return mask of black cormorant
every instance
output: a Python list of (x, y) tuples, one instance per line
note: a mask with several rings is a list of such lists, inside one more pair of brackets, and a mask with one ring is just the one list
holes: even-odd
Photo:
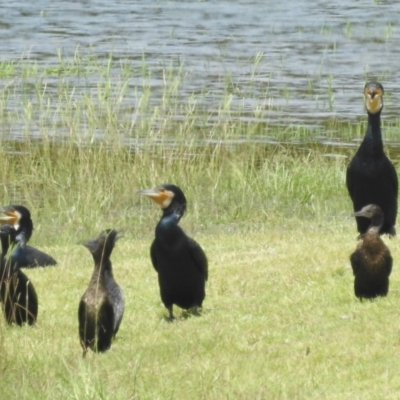
[(354, 285), (355, 295), (359, 298), (374, 298), (378, 296), (386, 296), (389, 288), (389, 278), (392, 268), (392, 258), (389, 250), (380, 237), (380, 231), (382, 228), (384, 216), (379, 206), (375, 205), (367, 205), (358, 212), (354, 213), (353, 216), (369, 219), (369, 227), (359, 243), (355, 252), (351, 254), (350, 258), (351, 264), (355, 278)]
[(11, 259), (14, 266), (19, 267), (31, 268), (41, 266), (52, 266), (57, 264), (56, 260), (49, 255), (27, 244), (33, 232), (33, 225), (30, 212), (26, 207), (19, 205), (11, 205), (1, 209), (0, 211), (6, 215), (0, 217), (0, 224), (11, 224), (16, 231), (15, 238), (13, 244), (18, 244), (18, 246), (14, 246), (14, 250), (11, 255)]
[[(369, 204), (377, 204), (382, 210), (384, 215), (384, 219), (380, 234), (386, 233), (392, 236), (396, 234), (395, 228), (397, 212), (398, 180), (397, 174), (393, 165), (384, 152), (380, 124), (380, 116), (383, 105), (383, 98), (384, 90), (381, 84), (377, 82), (370, 82), (365, 85), (364, 93), (366, 100), (366, 108), (368, 115), (368, 127), (364, 138), (359, 148), (347, 168), (346, 182), (348, 191), (353, 203), (353, 209), (356, 211)], [(367, 231), (369, 224), (367, 219), (357, 217), (357, 229), (361, 236)]]
[(97, 237), (82, 243), (92, 254), (95, 264), (93, 273), (88, 287), (80, 301), (78, 312), (80, 341), (83, 349), (83, 355), (87, 353), (87, 348), (91, 348), (94, 352), (103, 352), (109, 349), (112, 341), (119, 329), (124, 311), (124, 299), (122, 291), (113, 276), (112, 264), (110, 260), (110, 256), (119, 237), (117, 231), (109, 229), (104, 231)]
[(169, 313), (169, 318), (173, 320), (173, 304), (185, 309), (196, 309), (201, 306), (205, 296), (205, 284), (208, 278), (208, 263), (206, 255), (197, 242), (187, 236), (178, 224), (186, 209), (186, 199), (181, 189), (174, 185), (166, 184), (150, 189), (137, 191), (138, 193), (149, 197), (161, 206), (163, 214), (155, 229), (155, 237), (150, 250), (152, 263), (158, 275), (161, 299)]
[(0, 265), (0, 298), (4, 314), (6, 321), (10, 324), (14, 323), (20, 325), (27, 323), (31, 325), (35, 323), (38, 313), (38, 300), (36, 292), (32, 283), (28, 278), (17, 266), (13, 265), (12, 260), (7, 254), (9, 249), (13, 242), (16, 233), (14, 228), (9, 225), (3, 225), (0, 229), (0, 238), (2, 250)]

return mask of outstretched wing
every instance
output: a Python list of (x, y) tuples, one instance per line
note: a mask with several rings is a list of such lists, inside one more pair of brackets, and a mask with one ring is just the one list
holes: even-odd
[(11, 256), (12, 262), (20, 268), (21, 267), (29, 268), (40, 267), (53, 266), (57, 264), (56, 260), (51, 256), (47, 254), (42, 251), (28, 245), (24, 246), (25, 247), (18, 246), (14, 251)]

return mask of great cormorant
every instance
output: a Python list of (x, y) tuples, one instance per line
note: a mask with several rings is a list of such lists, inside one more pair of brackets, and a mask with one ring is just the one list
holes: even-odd
[(88, 347), (96, 352), (103, 352), (109, 349), (111, 345), (112, 339), (117, 333), (122, 320), (124, 309), (124, 299), (122, 291), (120, 287), (114, 279), (110, 257), (116, 242), (119, 237), (117, 231), (109, 229), (104, 231), (97, 237), (82, 243), (91, 253), (93, 257), (95, 266), (89, 285), (87, 289), (80, 300), (78, 312), (79, 326), (79, 334), (84, 357)]
[(162, 207), (162, 216), (155, 229), (155, 237), (150, 250), (152, 264), (158, 275), (161, 299), (169, 313), (169, 318), (173, 320), (173, 304), (185, 309), (200, 308), (205, 297), (205, 284), (208, 278), (208, 263), (206, 255), (197, 242), (187, 236), (178, 224), (186, 209), (186, 199), (181, 189), (173, 184), (164, 184), (151, 189), (137, 191), (140, 194), (149, 197)]
[(16, 266), (12, 262), (12, 258), (7, 255), (9, 249), (13, 242), (16, 233), (14, 228), (9, 225), (3, 225), (0, 229), (0, 238), (2, 250), (0, 262), (0, 298), (5, 319), (10, 324), (14, 323), (20, 326), (25, 323), (31, 325), (35, 323), (38, 313), (38, 300), (36, 292), (32, 283), (24, 273)]
[[(347, 168), (346, 182), (348, 191), (353, 203), (353, 208), (355, 212), (368, 204), (376, 204), (381, 208), (384, 215), (384, 219), (380, 234), (386, 233), (390, 235), (396, 235), (395, 227), (397, 212), (398, 180), (397, 174), (393, 165), (384, 152), (380, 124), (380, 116), (383, 105), (383, 98), (384, 90), (381, 84), (377, 82), (370, 82), (365, 85), (364, 93), (366, 100), (365, 104), (368, 116), (368, 124), (365, 136), (359, 148)], [(361, 236), (367, 231), (369, 224), (367, 219), (357, 217), (357, 229)]]
[(14, 250), (11, 256), (11, 258), (13, 265), (19, 268), (21, 267), (30, 268), (41, 266), (41, 267), (57, 265), (57, 263), (55, 259), (49, 255), (27, 244), (33, 232), (33, 224), (29, 210), (25, 207), (20, 205), (11, 205), (1, 209), (0, 211), (6, 215), (0, 217), (0, 224), (9, 224), (13, 226), (16, 232), (15, 238), (13, 244), (19, 246), (14, 246)]
[(367, 205), (357, 212), (352, 215), (354, 216), (369, 219), (369, 227), (359, 243), (355, 252), (351, 254), (350, 259), (355, 279), (354, 284), (355, 295), (359, 298), (374, 298), (378, 296), (386, 296), (389, 288), (389, 278), (392, 268), (392, 258), (389, 250), (380, 237), (380, 231), (383, 225), (384, 216), (379, 206), (375, 205)]

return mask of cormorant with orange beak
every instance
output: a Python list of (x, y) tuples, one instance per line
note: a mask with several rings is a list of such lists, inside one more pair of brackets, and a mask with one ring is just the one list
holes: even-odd
[(205, 285), (208, 278), (208, 262), (205, 253), (196, 241), (186, 235), (178, 224), (186, 209), (186, 199), (181, 189), (173, 184), (164, 184), (151, 189), (137, 191), (140, 194), (149, 197), (161, 207), (162, 215), (155, 229), (155, 238), (151, 246), (150, 253), (153, 266), (157, 273), (158, 277), (161, 299), (168, 311), (170, 320), (174, 319), (173, 310), (174, 304), (184, 309), (193, 309), (197, 313), (197, 308), (202, 307), (202, 303), (205, 297)]
[[(382, 138), (380, 122), (380, 116), (383, 106), (383, 98), (384, 90), (381, 84), (377, 82), (370, 82), (365, 85), (364, 93), (366, 102), (365, 104), (368, 116), (368, 124), (365, 136), (358, 150), (348, 166), (347, 171), (346, 180), (347, 188), (353, 204), (353, 208), (355, 212), (367, 205), (374, 204), (380, 207), (384, 216), (383, 224), (380, 230), (380, 234), (386, 233), (393, 236), (396, 234), (395, 228), (397, 213), (398, 181), (398, 177), (395, 168), (384, 152)], [(365, 218), (356, 217), (357, 229), (361, 236), (368, 231), (369, 221)]]

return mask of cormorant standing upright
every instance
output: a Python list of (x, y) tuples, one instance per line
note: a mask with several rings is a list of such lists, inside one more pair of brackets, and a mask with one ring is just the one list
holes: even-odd
[(117, 333), (122, 320), (124, 309), (124, 299), (122, 291), (120, 287), (114, 279), (110, 257), (116, 242), (119, 238), (117, 230), (106, 229), (99, 236), (82, 243), (91, 252), (95, 264), (93, 273), (88, 287), (80, 301), (78, 310), (79, 330), (80, 340), (84, 357), (88, 347), (96, 352), (103, 352), (109, 349), (111, 345), (112, 339)]
[(13, 265), (12, 258), (7, 255), (10, 245), (12, 246), (16, 233), (15, 229), (9, 225), (3, 225), (0, 229), (0, 238), (2, 250), (0, 262), (0, 298), (5, 319), (10, 324), (14, 323), (20, 326), (25, 323), (31, 325), (35, 323), (38, 315), (38, 298), (32, 282), (28, 278), (17, 266)]
[[(381, 84), (377, 82), (370, 82), (365, 85), (364, 93), (366, 98), (366, 108), (368, 116), (368, 127), (364, 138), (354, 157), (348, 165), (346, 179), (347, 188), (353, 204), (353, 208), (355, 212), (369, 204), (374, 204), (380, 207), (384, 215), (384, 219), (380, 234), (386, 233), (393, 236), (396, 234), (395, 228), (397, 212), (398, 180), (397, 174), (393, 165), (384, 152), (380, 124), (380, 116), (383, 105), (383, 98), (384, 90)], [(357, 217), (357, 229), (361, 236), (367, 231), (369, 224), (367, 219)]]
[(358, 244), (355, 252), (351, 254), (350, 259), (355, 279), (354, 286), (355, 295), (359, 298), (374, 298), (378, 296), (386, 296), (389, 288), (389, 278), (392, 268), (392, 258), (389, 250), (380, 237), (380, 231), (382, 228), (384, 216), (379, 206), (375, 205), (367, 205), (357, 212), (353, 214), (353, 216), (370, 219), (370, 223), (369, 227)]
[(14, 266), (19, 268), (22, 267), (29, 268), (51, 266), (58, 264), (55, 259), (49, 255), (27, 244), (33, 232), (33, 224), (30, 212), (27, 208), (21, 205), (11, 205), (1, 209), (0, 211), (6, 215), (0, 217), (0, 224), (8, 224), (13, 226), (16, 232), (14, 239), (13, 244), (19, 246), (14, 246), (14, 250), (10, 257)]
[(178, 224), (186, 209), (186, 199), (181, 189), (173, 184), (164, 184), (151, 189), (137, 191), (140, 194), (149, 197), (161, 206), (162, 216), (155, 229), (155, 237), (150, 250), (152, 264), (158, 275), (161, 299), (168, 311), (170, 320), (174, 319), (173, 310), (174, 304), (184, 309), (200, 308), (205, 297), (205, 284), (208, 278), (208, 263), (206, 255), (197, 242), (187, 236)]

